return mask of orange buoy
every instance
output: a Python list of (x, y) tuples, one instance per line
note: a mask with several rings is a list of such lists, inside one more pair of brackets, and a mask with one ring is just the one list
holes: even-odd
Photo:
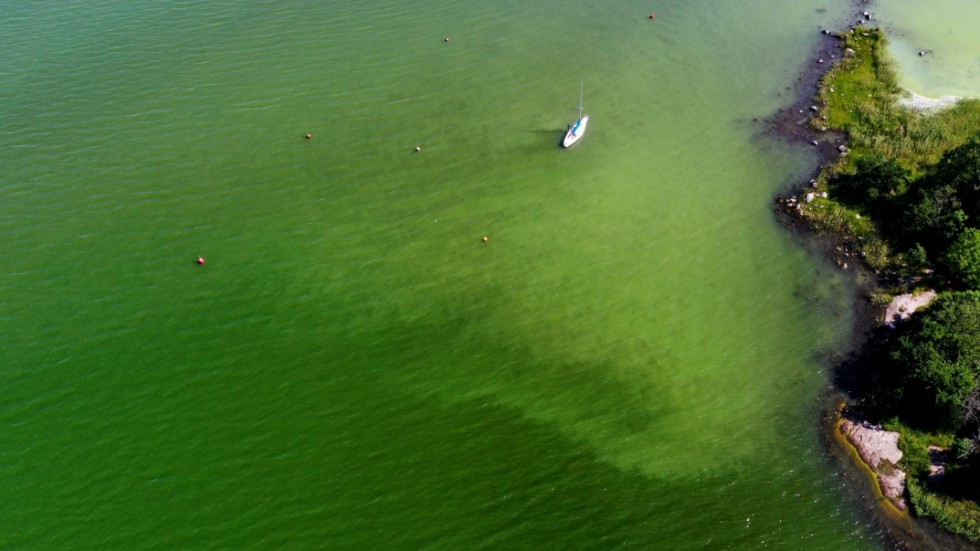
[(197, 264), (202, 265), (203, 265), (206, 263), (206, 259), (204, 257), (200, 256), (197, 259)]
[(307, 133), (305, 137), (306, 137), (307, 141), (308, 140), (312, 138), (312, 134), (311, 133)]
[(652, 20), (656, 19), (655, 18), (655, 14), (654, 13), (650, 13), (649, 15), (649, 19)]

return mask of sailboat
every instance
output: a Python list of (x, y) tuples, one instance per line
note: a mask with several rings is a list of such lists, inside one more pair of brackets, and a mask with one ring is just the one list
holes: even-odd
[(562, 143), (562, 147), (569, 148), (580, 140), (586, 131), (589, 116), (583, 113), (583, 103), (584, 81), (580, 80), (580, 102), (578, 108), (579, 115), (578, 119), (574, 125), (570, 126), (565, 135)]

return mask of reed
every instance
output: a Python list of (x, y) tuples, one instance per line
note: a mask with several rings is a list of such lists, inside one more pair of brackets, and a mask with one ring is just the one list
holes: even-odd
[(980, 100), (964, 100), (949, 108), (936, 111), (919, 111), (898, 102), (903, 92), (898, 85), (893, 63), (887, 52), (887, 41), (881, 29), (860, 27), (838, 35), (844, 57), (821, 79), (818, 95), (819, 108), (810, 121), (812, 127), (838, 131), (847, 135), (847, 153), (823, 169), (817, 180), (830, 194), (828, 198), (820, 197), (798, 209), (801, 215), (815, 230), (835, 234), (848, 247), (861, 254), (867, 264), (876, 271), (909, 272), (906, 246), (895, 246), (881, 230), (882, 224), (874, 222), (855, 205), (842, 202), (835, 194), (834, 182), (838, 177), (856, 173), (858, 162), (874, 157), (893, 159), (915, 179), (925, 174), (949, 150), (962, 144), (980, 129)]
[(950, 499), (927, 489), (927, 484), (911, 477), (908, 481), (908, 491), (911, 505), (916, 515), (931, 518), (939, 525), (948, 531), (966, 538), (973, 542), (980, 542), (980, 510), (974, 502)]
[(921, 112), (898, 103), (903, 91), (898, 85), (893, 63), (887, 52), (887, 40), (880, 29), (858, 28), (838, 35), (844, 52), (843, 59), (825, 75), (820, 84), (818, 99), (821, 106), (811, 121), (812, 126), (847, 132), (849, 153), (842, 162), (834, 165), (827, 176), (853, 169), (856, 159), (875, 152), (895, 159), (915, 176), (937, 162), (945, 151), (960, 145), (980, 128), (980, 100), (962, 100), (952, 107), (934, 112)]
[[(823, 169), (818, 178), (819, 189), (827, 189), (830, 195), (799, 205), (798, 212), (814, 229), (829, 233), (858, 254), (877, 272), (898, 277), (880, 279), (902, 282), (895, 287), (914, 287), (928, 265), (927, 250), (938, 259), (950, 259), (949, 243), (931, 243), (936, 249), (928, 249), (927, 235), (911, 234), (901, 225), (920, 220), (911, 188), (936, 178), (933, 168), (947, 152), (961, 146), (980, 131), (980, 100), (962, 100), (950, 108), (922, 111), (903, 105), (895, 71), (887, 52), (887, 42), (880, 29), (859, 28), (839, 34), (844, 58), (823, 77), (819, 90), (819, 107), (810, 124), (844, 133), (847, 137), (846, 153)], [(951, 450), (954, 437), (952, 432), (930, 433), (908, 426), (896, 417), (885, 425), (901, 434), (900, 445), (905, 455), (899, 466), (908, 472), (908, 494), (915, 514), (934, 519), (942, 528), (980, 543), (980, 508), (968, 497), (951, 491), (955, 485), (931, 482), (929, 445)], [(975, 255), (974, 247), (960, 252), (960, 256)], [(915, 228), (932, 226), (911, 224)]]

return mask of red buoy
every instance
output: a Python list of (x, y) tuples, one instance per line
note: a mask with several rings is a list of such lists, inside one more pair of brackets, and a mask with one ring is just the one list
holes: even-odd
[(197, 259), (197, 264), (201, 265), (205, 264), (206, 260), (204, 257), (200, 256)]
[(652, 20), (656, 19), (655, 18), (655, 14), (654, 13), (650, 13), (649, 15), (649, 19)]

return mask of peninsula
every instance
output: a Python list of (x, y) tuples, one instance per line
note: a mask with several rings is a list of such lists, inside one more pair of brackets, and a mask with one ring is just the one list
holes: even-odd
[(874, 327), (860, 353), (837, 368), (837, 381), (847, 397), (835, 425), (873, 471), (889, 503), (918, 517), (929, 517), (944, 529), (980, 544), (980, 368), (980, 101), (947, 97), (932, 100), (901, 90), (887, 53), (885, 36), (879, 28), (857, 26), (839, 34), (823, 31), (837, 39), (835, 63), (822, 77), (806, 123), (813, 133), (812, 144), (832, 153), (818, 175), (793, 194), (777, 200), (779, 211), (831, 240), (832, 255), (841, 270), (863, 265), (874, 275), (866, 288), (866, 312)]

